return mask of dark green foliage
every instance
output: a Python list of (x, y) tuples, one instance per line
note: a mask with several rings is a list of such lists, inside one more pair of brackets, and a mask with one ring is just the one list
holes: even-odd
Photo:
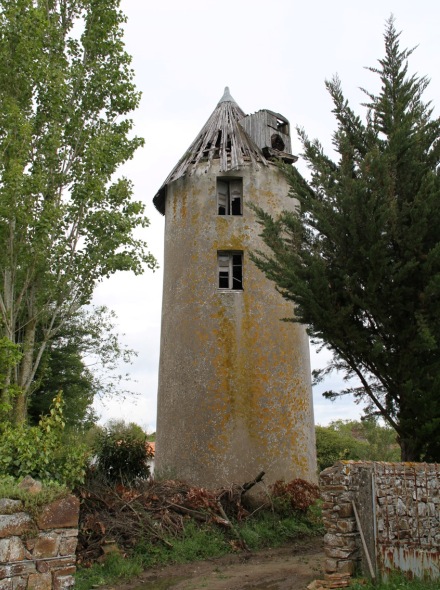
[(258, 265), (275, 284), (284, 297), (294, 303), (296, 320), (306, 324), (314, 341), (324, 343), (334, 354), (333, 360), (318, 378), (335, 369), (343, 371), (348, 379), (355, 378), (343, 392), (326, 392), (329, 398), (349, 392), (369, 402), (368, 413), (379, 415), (397, 431), (403, 460), (440, 460), (440, 218), (440, 122), (422, 101), (422, 95), (428, 83), (427, 79), (409, 75), (407, 61), (412, 51), (399, 49), (399, 36), (391, 18), (385, 32), (385, 55), (377, 68), (368, 68), (380, 78), (381, 87), (377, 95), (367, 91), (366, 116), (364, 121), (352, 111), (336, 78), (326, 84), (333, 101), (337, 127), (333, 140), (336, 159), (327, 156), (317, 140), (312, 141), (300, 130), (305, 159), (312, 173), (308, 181), (294, 168), (286, 169), (291, 186), (291, 196), (299, 200), (299, 215), (286, 212), (276, 221), (263, 211), (258, 211), (265, 243), (270, 247), (270, 254), (259, 253), (255, 258)]
[(93, 473), (109, 483), (121, 483), (125, 485), (134, 483), (138, 479), (148, 478), (150, 471), (147, 461), (153, 457), (151, 449), (147, 443), (147, 436), (139, 426), (133, 423), (127, 425), (122, 421), (110, 421), (107, 426), (97, 430), (95, 445), (96, 453), (96, 463), (93, 468)]
[(120, 374), (120, 366), (131, 362), (136, 353), (122, 344), (120, 336), (116, 330), (116, 314), (103, 306), (99, 306), (88, 311), (80, 310), (66, 322), (60, 331), (48, 345), (37, 372), (35, 385), (36, 389), (29, 402), (28, 415), (31, 423), (36, 424), (41, 415), (48, 412), (51, 401), (58, 391), (62, 391), (65, 404), (64, 409), (64, 418), (68, 427), (85, 430), (97, 419), (91, 407), (95, 396), (129, 395), (130, 391), (124, 388), (125, 382), (129, 380), (127, 375)]
[(351, 459), (356, 460), (364, 459), (365, 450), (366, 444), (355, 440), (353, 437), (342, 433), (329, 427), (316, 426), (315, 430), (316, 436), (317, 462), (319, 471), (331, 466), (338, 461)]
[(76, 346), (72, 342), (59, 346), (50, 346), (46, 362), (41, 371), (42, 375), (41, 381), (37, 391), (31, 398), (28, 410), (28, 419), (31, 424), (38, 423), (40, 416), (46, 413), (48, 406), (56, 391), (63, 391), (66, 404), (65, 418), (70, 427), (82, 425), (86, 427), (92, 424), (96, 418), (90, 410), (96, 392), (94, 386), (93, 376), (86, 366), (80, 355)]
[(318, 467), (319, 471), (331, 466), (339, 460), (399, 461), (400, 457), (399, 448), (397, 444), (395, 430), (389, 427), (379, 425), (375, 419), (359, 421), (346, 421), (340, 420), (332, 422), (329, 426), (316, 426), (316, 443)]
[(53, 401), (48, 415), (41, 418), (37, 426), (15, 425), (5, 422), (0, 424), (0, 476), (11, 476), (18, 479), (30, 475), (39, 480), (46, 482), (58, 483), (72, 488), (84, 480), (88, 455), (85, 445), (72, 439), (67, 442), (64, 436), (63, 400), (60, 393)]

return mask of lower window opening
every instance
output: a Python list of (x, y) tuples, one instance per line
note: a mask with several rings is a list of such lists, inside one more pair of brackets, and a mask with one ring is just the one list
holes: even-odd
[(218, 288), (224, 290), (243, 290), (243, 252), (238, 252), (220, 251), (218, 254)]

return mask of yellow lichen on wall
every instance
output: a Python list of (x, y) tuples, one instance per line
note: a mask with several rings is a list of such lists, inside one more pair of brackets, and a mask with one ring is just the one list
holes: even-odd
[[(219, 216), (216, 211), (215, 176), (201, 175), (176, 181), (168, 188), (165, 251), (164, 305), (162, 328), (165, 353), (161, 351), (160, 401), (161, 429), (167, 428), (167, 437), (158, 432), (158, 446), (163, 449), (163, 463), (178, 475), (201, 485), (215, 486), (254, 477), (261, 468), (267, 472), (268, 483), (279, 478), (307, 477), (314, 469), (310, 451), (313, 435), (313, 422), (311, 406), (310, 377), (304, 369), (304, 355), (308, 350), (304, 330), (301, 326), (280, 322), (292, 310), (250, 260), (249, 252), (262, 246), (254, 214), (246, 204), (251, 201), (275, 211), (280, 210), (281, 193), (275, 171), (250, 174), (248, 169), (236, 173), (243, 177), (244, 216)], [(224, 250), (242, 251), (244, 289), (236, 292), (219, 290), (217, 253)]]

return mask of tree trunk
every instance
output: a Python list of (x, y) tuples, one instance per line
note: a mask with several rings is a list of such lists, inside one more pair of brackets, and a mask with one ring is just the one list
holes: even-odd
[(16, 424), (21, 424), (25, 422), (27, 417), (27, 400), (32, 381), (34, 365), (35, 339), (36, 335), (37, 323), (35, 316), (33, 313), (32, 304), (30, 304), (30, 319), (26, 324), (24, 332), (23, 347), (23, 356), (19, 365), (18, 378), (18, 383), (19, 391), (16, 396), (14, 402), (14, 413), (13, 417)]
[(420, 452), (417, 447), (418, 447), (416, 440), (413, 438), (399, 438), (399, 443), (401, 450), (401, 460), (404, 462), (418, 462), (421, 460), (420, 456)]
[(16, 425), (21, 425), (25, 423), (27, 415), (27, 398), (26, 394), (22, 391), (21, 391), (15, 396), (14, 400), (13, 415), (13, 420)]

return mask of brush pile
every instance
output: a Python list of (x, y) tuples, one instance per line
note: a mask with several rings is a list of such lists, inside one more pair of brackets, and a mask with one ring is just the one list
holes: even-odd
[(77, 551), (78, 562), (86, 566), (98, 560), (104, 555), (111, 551), (127, 552), (142, 540), (173, 547), (170, 540), (183, 532), (185, 522), (192, 519), (200, 523), (212, 523), (230, 529), (231, 536), (236, 538), (231, 543), (237, 550), (247, 550), (246, 546), (232, 522), (244, 519), (249, 514), (245, 499), (245, 493), (263, 478), (264, 471), (251, 482), (217, 490), (210, 490), (199, 487), (193, 487), (181, 481), (147, 481), (134, 488), (121, 485), (111, 486), (97, 480), (78, 490), (81, 501), (79, 532), (79, 543)]

